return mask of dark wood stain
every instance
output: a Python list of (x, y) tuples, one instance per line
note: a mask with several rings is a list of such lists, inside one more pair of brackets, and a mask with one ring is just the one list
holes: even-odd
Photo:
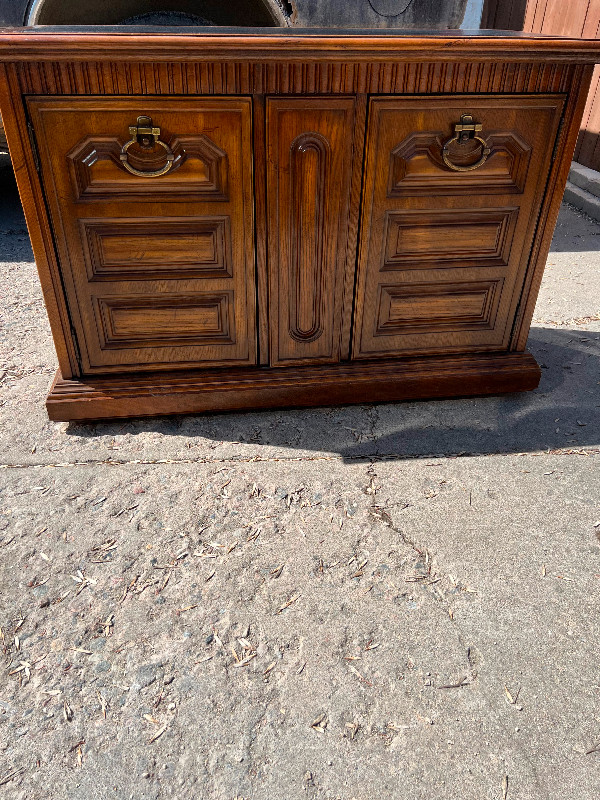
[[(533, 389), (541, 371), (525, 349), (531, 319), (600, 43), (526, 35), (416, 36), (310, 33), (171, 35), (12, 31), (0, 34), (0, 106), (28, 224), (60, 367), (46, 404), (52, 419), (67, 420), (468, 395)], [(161, 171), (168, 151), (174, 155), (171, 169), (155, 178), (130, 174), (120, 154), (139, 115), (151, 117), (166, 147), (129, 148), (130, 165), (140, 172)], [(471, 115), (481, 138), (449, 143), (463, 115)]]

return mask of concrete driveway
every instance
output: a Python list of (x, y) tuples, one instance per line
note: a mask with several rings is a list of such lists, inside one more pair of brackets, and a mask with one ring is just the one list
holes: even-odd
[(0, 796), (18, 800), (159, 800), (374, 800), (594, 800), (600, 793), (600, 226), (566, 205), (561, 214), (529, 346), (544, 368), (541, 387), (533, 393), (491, 398), (72, 425), (47, 421), (43, 400), (56, 363), (29, 243), (9, 170), (4, 163), (0, 185), (0, 631)]

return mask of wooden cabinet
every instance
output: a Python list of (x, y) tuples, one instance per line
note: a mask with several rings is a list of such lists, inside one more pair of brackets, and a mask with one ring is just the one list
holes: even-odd
[(0, 34), (0, 102), (61, 366), (46, 403), (51, 418), (65, 420), (226, 409), (436, 397), (532, 389), (539, 382), (540, 369), (524, 347), (598, 46), (593, 43), (502, 37), (355, 35), (158, 34)]
[[(372, 98), (370, 103), (354, 343), (354, 358), (424, 353), (478, 352), (508, 348), (514, 314), (523, 282), (552, 150), (564, 106), (563, 97), (494, 97), (462, 95), (450, 98)], [(482, 128), (464, 141), (450, 142), (444, 162), (444, 145), (466, 114)], [(490, 149), (485, 162), (475, 169), (467, 169), (479, 162), (483, 147)]]
[[(252, 173), (251, 106), (250, 99), (150, 100), (146, 98), (70, 98), (30, 98), (27, 103), (39, 152), (43, 180), (50, 209), (71, 319), (78, 339), (82, 374), (95, 374), (122, 369), (141, 370), (206, 365), (256, 364), (255, 284)], [(141, 174), (131, 174), (120, 159), (121, 149), (143, 111), (173, 154), (174, 164), (165, 175), (147, 177), (168, 163), (160, 144), (145, 149), (136, 142), (128, 151), (128, 163)]]
[(352, 173), (355, 100), (350, 98), (267, 98), (267, 181), (269, 260), (269, 320), (272, 367), (304, 362), (323, 363), (339, 362), (343, 356), (341, 338), (344, 318), (351, 314), (351, 297), (344, 298), (347, 267), (354, 273), (354, 253), (347, 254), (351, 214), (350, 193)]

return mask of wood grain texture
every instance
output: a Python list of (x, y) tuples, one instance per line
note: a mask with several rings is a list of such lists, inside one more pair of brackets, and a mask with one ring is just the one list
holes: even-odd
[[(358, 358), (388, 357), (392, 354), (501, 350), (509, 346), (513, 319), (527, 265), (551, 156), (548, 143), (554, 144), (564, 103), (562, 96), (495, 98), (480, 96), (460, 96), (449, 98), (375, 98), (371, 99), (363, 200), (361, 253), (359, 259), (353, 355)], [(453, 135), (454, 125), (466, 111), (484, 127), (480, 134), (491, 149), (487, 161), (474, 171), (451, 171), (441, 158), (442, 144)], [(474, 140), (466, 143), (464, 164), (478, 162), (482, 145)], [(476, 296), (481, 309), (476, 313), (471, 309)], [(427, 144), (415, 147), (415, 138)], [(462, 314), (461, 302), (468, 306)]]
[(586, 103), (593, 72), (593, 66), (578, 67), (564, 112), (564, 121), (557, 140), (555, 157), (549, 171), (548, 180), (535, 234), (532, 245), (528, 268), (524, 279), (511, 338), (510, 350), (521, 351), (525, 349), (536, 302), (540, 287), (557, 220), (579, 130), (579, 126)]
[(240, 370), (225, 372), (195, 372), (163, 374), (158, 378), (150, 376), (98, 378), (81, 381), (64, 380), (58, 372), (48, 396), (47, 408), (50, 419), (58, 421), (84, 420), (169, 414), (186, 414), (259, 408), (295, 407), (373, 402), (391, 402), (409, 399), (455, 397), (532, 390), (538, 385), (541, 372), (534, 358), (529, 353), (514, 353), (436, 358), (395, 360), (373, 363), (326, 365), (295, 368)]
[(268, 262), (267, 223), (266, 166), (266, 103), (264, 95), (253, 95), (253, 132), (254, 154), (253, 165), (254, 187), (255, 227), (256, 277), (257, 302), (258, 364), (268, 366), (270, 354)]
[(346, 253), (345, 282), (342, 303), (342, 307), (345, 311), (342, 317), (339, 352), (341, 361), (350, 359), (356, 276), (360, 211), (363, 175), (365, 134), (368, 103), (368, 95), (360, 94), (355, 97), (355, 118), (352, 163), (352, 176), (346, 245)]
[(36, 167), (36, 162), (29, 137), (28, 122), (19, 92), (18, 82), (14, 65), (0, 64), (0, 108), (16, 180), (23, 207), (60, 369), (65, 376), (74, 377), (80, 375), (80, 367), (69, 314), (42, 187)]
[(503, 208), (466, 209), (462, 208), (449, 209), (388, 212), (385, 224), (385, 249), (381, 271), (414, 268), (421, 269), (428, 266), (439, 268), (463, 266), (507, 266), (518, 216), (518, 208)]
[(485, 0), (482, 15), (480, 26), (483, 29), (493, 29), (518, 31), (522, 30), (528, 3), (527, 0)]
[(322, 94), (525, 93), (553, 93), (566, 91), (570, 82), (573, 65), (568, 63), (536, 61), (534, 57), (521, 63), (513, 61), (476, 59), (434, 61), (427, 57), (411, 60), (391, 49), (384, 63), (347, 60), (320, 63), (317, 51), (300, 63), (290, 58), (291, 50), (277, 62), (267, 62), (187, 61), (139, 63), (135, 61), (110, 63), (104, 61), (76, 62), (34, 60), (17, 66), (22, 93), (40, 95), (167, 95)]
[[(116, 200), (145, 201), (151, 199), (158, 201), (179, 201), (200, 198), (210, 201), (228, 200), (228, 183), (227, 154), (222, 150), (205, 134), (170, 136), (168, 144), (173, 154), (173, 168), (158, 181), (144, 181), (124, 169), (119, 159), (122, 147), (127, 140), (126, 136), (92, 134), (83, 137), (66, 155), (75, 201), (105, 201)], [(162, 168), (165, 164), (164, 152), (156, 149), (151, 153), (144, 152), (141, 148), (133, 149), (128, 152), (128, 162), (140, 172), (150, 172)], [(95, 125), (103, 125), (99, 120), (90, 115), (89, 129), (93, 130)], [(60, 109), (68, 118), (68, 109), (63, 105)]]
[(153, 61), (158, 63), (171, 62), (224, 63), (232, 75), (237, 70), (244, 70), (249, 62), (268, 64), (272, 62), (307, 62), (307, 70), (319, 69), (317, 62), (340, 65), (350, 62), (379, 62), (391, 66), (393, 61), (476, 62), (493, 63), (546, 61), (550, 62), (595, 63), (598, 56), (598, 45), (588, 40), (567, 40), (552, 36), (539, 36), (523, 33), (493, 35), (488, 32), (412, 34), (399, 35), (394, 31), (374, 33), (370, 31), (354, 32), (291, 32), (280, 30), (252, 34), (245, 31), (229, 33), (170, 33), (165, 30), (158, 33), (119, 34), (102, 32), (75, 33), (58, 29), (47, 31), (24, 28), (0, 30), (0, 60), (25, 63), (68, 61), (76, 65), (86, 62), (104, 62), (112, 64), (116, 73), (125, 63)]
[(302, 361), (333, 362), (340, 360), (340, 339), (343, 319), (351, 314), (351, 308), (343, 308), (347, 263), (346, 244), (348, 237), (354, 129), (354, 99), (309, 99), (267, 99), (267, 183), (269, 244), (271, 365), (275, 366)]
[[(578, 0), (569, 4), (567, 14), (564, 0), (530, 0), (527, 4), (527, 13), (523, 26), (524, 30), (539, 33), (578, 37), (585, 39), (600, 39), (600, 0)], [(574, 155), (576, 161), (593, 169), (600, 170), (600, 67), (596, 67), (592, 80), (587, 103), (583, 116), (581, 128)]]
[(216, 277), (230, 278), (233, 272), (229, 216), (205, 217), (200, 220), (194, 217), (170, 218), (158, 221), (154, 218), (126, 218), (119, 221), (89, 218), (80, 220), (81, 239), (87, 252), (85, 260), (90, 280), (116, 280), (173, 278)]
[[(82, 369), (86, 374), (127, 369), (165, 369), (210, 363), (220, 365), (256, 363), (255, 281), (252, 170), (251, 101), (247, 99), (178, 100), (66, 98), (50, 97), (27, 101), (38, 143), (70, 311), (80, 344)], [(126, 172), (117, 156), (128, 135), (128, 128), (142, 112), (151, 116), (175, 154), (180, 146), (179, 166), (159, 178), (145, 178)], [(141, 151), (137, 167), (149, 172), (158, 166), (152, 159), (144, 167), (145, 153)], [(113, 149), (104, 159), (99, 153), (99, 141), (108, 141)], [(137, 329), (143, 318), (148, 331), (143, 337)], [(159, 164), (164, 155), (156, 147)]]
[[(47, 400), (50, 417), (61, 420), (407, 399), (525, 390), (536, 387), (540, 369), (524, 350), (535, 302), (599, 44), (530, 36), (351, 34), (125, 34), (24, 31), (0, 32), (1, 106), (62, 370)], [(119, 156), (129, 128), (140, 114), (150, 115), (174, 154), (174, 168), (155, 181), (125, 173)], [(442, 147), (465, 112), (481, 121), (490, 155), (476, 171), (453, 171), (442, 158)], [(450, 144), (448, 153), (456, 165), (468, 166), (481, 156), (480, 143)], [(154, 171), (164, 163), (164, 151), (131, 148), (135, 168)], [(41, 181), (28, 131), (28, 105), (40, 156)]]

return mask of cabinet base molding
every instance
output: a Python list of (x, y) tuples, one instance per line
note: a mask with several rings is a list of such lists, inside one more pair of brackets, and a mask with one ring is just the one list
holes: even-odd
[(320, 406), (483, 395), (532, 390), (538, 386), (542, 373), (532, 354), (525, 352), (414, 358), (332, 365), (272, 369), (258, 368), (241, 368), (234, 370), (189, 371), (148, 375), (110, 376), (66, 381), (58, 370), (45, 403), (50, 419), (56, 421), (79, 421), (174, 414), (186, 414), (271, 408)]

